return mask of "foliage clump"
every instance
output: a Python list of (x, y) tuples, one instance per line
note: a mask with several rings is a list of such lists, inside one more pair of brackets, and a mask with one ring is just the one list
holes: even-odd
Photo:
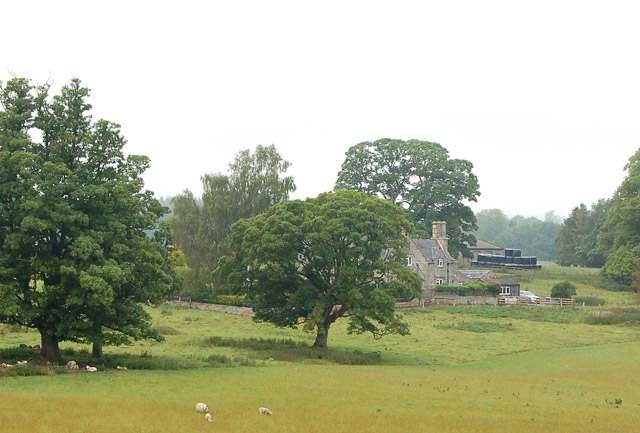
[(577, 291), (575, 285), (567, 281), (563, 281), (554, 285), (551, 290), (551, 298), (570, 298), (576, 295)]
[(473, 281), (463, 285), (436, 285), (432, 287), (435, 292), (442, 292), (454, 294), (460, 296), (488, 295), (493, 296), (500, 294), (501, 288), (500, 284), (497, 282), (491, 282)]

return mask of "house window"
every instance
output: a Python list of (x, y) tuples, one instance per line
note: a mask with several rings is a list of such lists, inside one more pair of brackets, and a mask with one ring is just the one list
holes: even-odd
[(413, 256), (407, 256), (407, 266), (410, 267), (413, 265)]
[(436, 285), (442, 285), (444, 283), (443, 279), (436, 279), (435, 281)]
[(511, 290), (510, 286), (502, 286), (501, 289), (501, 295), (511, 295), (510, 288)]
[(438, 267), (443, 267), (444, 263), (443, 259), (438, 259), (437, 264)]

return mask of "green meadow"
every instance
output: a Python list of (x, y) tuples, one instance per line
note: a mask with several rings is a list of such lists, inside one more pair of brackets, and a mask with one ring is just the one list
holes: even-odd
[[(604, 299), (604, 305), (569, 308), (521, 307), (442, 307), (402, 311), (412, 328), (409, 336), (387, 336), (377, 341), (368, 335), (347, 335), (345, 323), (339, 322), (330, 330), (328, 351), (311, 350), (312, 336), (301, 331), (254, 323), (249, 317), (163, 306), (150, 309), (155, 324), (165, 336), (165, 342), (138, 342), (131, 346), (106, 348), (106, 358), (98, 363), (99, 373), (49, 374), (43, 366), (38, 375), (0, 377), (0, 432), (273, 432), (633, 432), (640, 423), (640, 314), (637, 295), (609, 285), (592, 269), (547, 267), (540, 272), (521, 272), (512, 275), (528, 290), (546, 297), (556, 281), (569, 280), (578, 286), (578, 296)], [(28, 353), (14, 348), (21, 344), (38, 345), (38, 333), (0, 325), (0, 362), (13, 362)], [(91, 364), (87, 346), (63, 344), (65, 359)], [(193, 406), (200, 401), (208, 403), (214, 421), (208, 424)], [(257, 415), (259, 406), (269, 407), (275, 414), (270, 417)], [(128, 365), (129, 371), (116, 371), (115, 365)], [(600, 320), (598, 312), (607, 311), (607, 320)]]

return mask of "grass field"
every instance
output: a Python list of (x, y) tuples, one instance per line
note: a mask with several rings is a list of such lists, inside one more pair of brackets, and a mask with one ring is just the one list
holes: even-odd
[[(337, 323), (329, 333), (330, 352), (311, 351), (299, 343), (311, 344), (313, 336), (298, 331), (254, 323), (250, 318), (196, 310), (184, 310), (166, 307), (151, 310), (155, 322), (167, 340), (161, 343), (141, 342), (129, 347), (107, 348), (108, 357), (100, 372), (0, 378), (0, 432), (258, 432), (633, 432), (640, 423), (640, 315), (636, 295), (603, 284), (591, 270), (556, 268), (516, 276), (525, 286), (542, 297), (554, 281), (567, 279), (578, 283), (578, 294), (606, 298), (605, 306), (564, 309), (513, 307), (445, 307), (406, 311), (412, 334), (406, 337), (389, 336), (377, 341), (367, 335), (347, 335), (345, 323)], [(0, 328), (0, 349), (38, 343), (37, 333)], [(593, 310), (612, 309), (621, 319), (613, 324), (590, 324)], [(86, 347), (64, 344), (66, 359), (86, 360)], [(193, 408), (199, 400), (208, 403), (215, 422), (208, 424)], [(117, 360), (139, 368), (123, 372), (111, 368)], [(273, 417), (258, 416), (257, 407), (268, 406), (274, 413)]]

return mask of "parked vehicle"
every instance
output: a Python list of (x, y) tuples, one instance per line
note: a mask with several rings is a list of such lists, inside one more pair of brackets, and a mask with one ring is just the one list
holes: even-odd
[(523, 290), (520, 291), (520, 296), (528, 298), (531, 302), (538, 303), (540, 302), (540, 297), (536, 295), (529, 291)]

